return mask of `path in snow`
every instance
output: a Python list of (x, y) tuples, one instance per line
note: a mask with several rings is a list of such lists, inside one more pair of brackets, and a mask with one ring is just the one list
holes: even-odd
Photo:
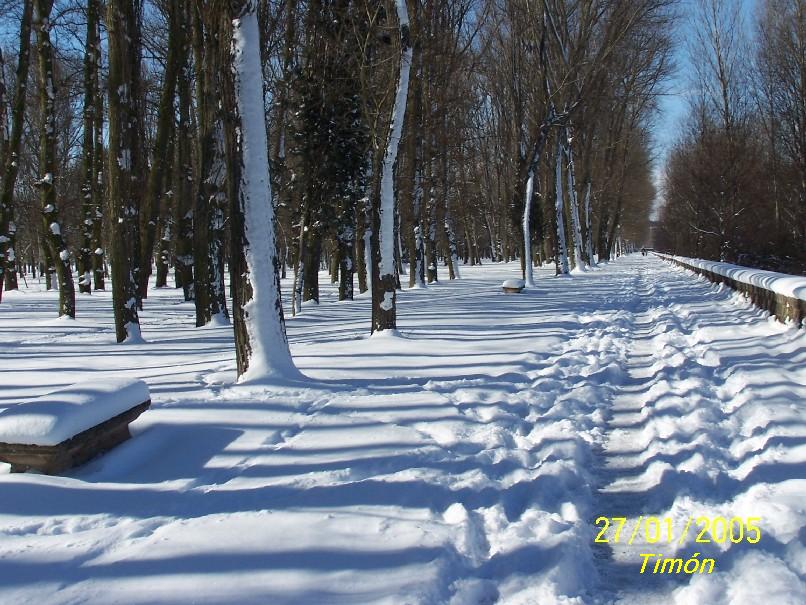
[[(774, 323), (739, 298), (658, 260), (633, 256), (572, 279), (554, 279), (549, 269), (536, 272), (537, 288), (515, 297), (499, 292), (502, 279), (518, 275), (514, 264), (463, 268), (463, 280), (401, 294), (400, 326), (405, 338), (367, 338), (369, 300), (338, 303), (328, 288), (320, 305), (287, 322), (295, 360), (311, 381), (263, 390), (228, 387), (234, 372), (230, 329), (192, 327), (193, 309), (172, 290), (154, 291), (143, 316), (145, 345), (115, 346), (107, 294), (80, 297), (78, 321), (53, 320), (54, 294), (35, 291), (9, 293), (0, 310), (0, 408), (81, 378), (113, 375), (145, 378), (151, 387), (155, 406), (133, 425), (137, 438), (65, 478), (0, 474), (0, 603), (455, 603), (754, 603), (806, 602), (803, 495), (806, 491), (806, 339), (803, 332)], [(762, 516), (763, 541), (757, 545), (705, 546), (702, 552), (719, 560), (711, 576), (660, 578), (639, 574), (641, 546), (593, 545), (596, 516), (669, 516), (677, 520), (700, 515)]]

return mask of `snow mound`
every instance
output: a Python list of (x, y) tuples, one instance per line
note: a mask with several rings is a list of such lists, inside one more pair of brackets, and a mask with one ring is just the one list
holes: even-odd
[(0, 442), (31, 445), (50, 446), (56, 445), (150, 399), (149, 389), (144, 381), (130, 379), (106, 379), (102, 381), (82, 382), (14, 406), (0, 412)]
[(502, 285), (503, 288), (510, 288), (521, 289), (525, 287), (525, 282), (521, 279), (509, 279), (504, 281)]

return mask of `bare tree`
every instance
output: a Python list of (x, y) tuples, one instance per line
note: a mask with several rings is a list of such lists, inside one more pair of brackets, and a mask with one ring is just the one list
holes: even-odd
[(75, 316), (75, 296), (70, 255), (63, 236), (59, 216), (56, 186), (57, 170), (57, 155), (56, 112), (55, 108), (56, 88), (54, 72), (53, 50), (50, 39), (50, 15), (53, 4), (53, 0), (33, 0), (33, 25), (37, 38), (37, 51), (39, 68), (41, 125), (40, 136), (39, 171), (40, 177), (36, 184), (40, 189), (40, 197), (42, 205), (42, 229), (44, 243), (47, 248), (56, 273), (59, 291), (59, 315)]
[(109, 159), (108, 163), (110, 220), (112, 228), (111, 247), (111, 261), (113, 305), (117, 342), (136, 341), (141, 339), (138, 312), (140, 290), (139, 285), (140, 242), (139, 223), (141, 180), (144, 168), (140, 152), (141, 128), (138, 101), (141, 88), (140, 79), (140, 20), (138, 0), (109, 0), (107, 6), (107, 25), (109, 44), (108, 106)]
[(17, 177), (19, 171), (20, 149), (24, 125), (26, 97), (30, 56), (30, 41), (33, 5), (32, 0), (26, 0), (23, 5), (23, 11), (20, 26), (20, 38), (16, 72), (15, 89), (11, 114), (12, 123), (10, 135), (4, 146), (2, 157), (3, 177), (0, 193), (0, 300), (2, 300), (2, 292), (4, 287), (8, 290), (17, 289), (15, 240), (17, 230), (14, 220), (14, 194)]
[(378, 190), (373, 204), (372, 261), (373, 302), (372, 311), (372, 332), (397, 329), (396, 298), (397, 284), (395, 262), (395, 249), (396, 241), (394, 225), (395, 217), (395, 202), (394, 171), (405, 117), (412, 55), (409, 27), (408, 11), (405, 0), (395, 0), (399, 29), (400, 51), (400, 68), (388, 139), (382, 161), (379, 167)]
[(227, 179), (231, 203), (231, 234), (232, 246), (231, 269), (233, 276), (233, 312), (238, 380), (258, 381), (288, 377), (297, 374), (289, 351), (280, 296), (280, 270), (275, 245), (274, 212), (271, 200), (267, 132), (264, 111), (264, 95), (256, 2), (252, 0), (237, 0), (224, 3), (221, 25), (224, 42), (231, 44), (228, 74), (225, 78), (225, 101), (227, 156)]

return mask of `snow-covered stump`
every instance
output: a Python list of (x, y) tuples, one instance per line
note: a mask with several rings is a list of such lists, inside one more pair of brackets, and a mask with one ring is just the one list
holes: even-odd
[(509, 294), (516, 294), (522, 292), (526, 285), (525, 281), (520, 279), (510, 279), (503, 282), (502, 287), (504, 293)]
[(746, 295), (754, 305), (774, 315), (777, 320), (783, 322), (792, 321), (797, 325), (806, 327), (806, 278), (797, 276), (749, 268), (725, 263), (699, 260), (653, 253), (661, 258), (704, 277), (714, 283), (722, 284)]
[(0, 413), (0, 461), (10, 464), (12, 472), (38, 471), (47, 474), (57, 474), (87, 461), (111, 449), (130, 438), (129, 424), (141, 415), (151, 404), (149, 390), (143, 380), (113, 379), (99, 383), (93, 382), (79, 383), (32, 400), (12, 406)]

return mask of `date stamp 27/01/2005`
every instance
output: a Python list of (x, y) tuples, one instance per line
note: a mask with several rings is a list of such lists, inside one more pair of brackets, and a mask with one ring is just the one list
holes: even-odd
[[(640, 516), (635, 520), (629, 520), (625, 517), (611, 517), (601, 516), (596, 518), (594, 525), (600, 528), (593, 542), (612, 544), (625, 543), (630, 546), (637, 541), (649, 545), (668, 545), (683, 546), (688, 541), (692, 541), (696, 544), (725, 543), (739, 544), (743, 542), (754, 545), (761, 540), (760, 517), (709, 517), (705, 516), (691, 517), (676, 523), (671, 517)], [(712, 573), (716, 562), (711, 558), (699, 559), (700, 553), (696, 552), (687, 559), (666, 557), (662, 554), (652, 553), (641, 553), (642, 562), (640, 572), (677, 574)]]

